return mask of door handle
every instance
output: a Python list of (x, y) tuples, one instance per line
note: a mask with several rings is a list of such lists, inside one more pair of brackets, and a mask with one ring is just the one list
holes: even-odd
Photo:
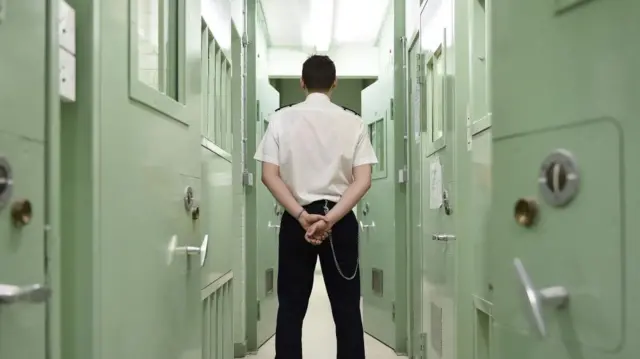
[(184, 254), (188, 256), (199, 255), (200, 262), (200, 266), (204, 265), (206, 259), (208, 248), (208, 243), (209, 235), (205, 235), (200, 247), (194, 246), (177, 246), (177, 235), (174, 235), (171, 239), (169, 246), (169, 254), (168, 263), (171, 264), (173, 260), (173, 255), (176, 253)]
[(375, 228), (375, 222), (373, 221), (372, 220), (371, 224), (363, 224), (362, 220), (361, 222), (360, 220), (360, 226), (362, 230), (369, 228)]
[(5, 284), (0, 284), (0, 304), (9, 304), (21, 302), (22, 303), (31, 303), (35, 304), (39, 303), (43, 303), (47, 301), (51, 295), (51, 289), (41, 284), (36, 284), (24, 286), (9, 285)]
[(280, 225), (275, 225), (270, 222), (272, 221), (269, 221), (268, 224), (268, 228), (280, 228)]
[(519, 279), (525, 293), (531, 312), (531, 316), (540, 335), (544, 338), (547, 334), (546, 325), (543, 316), (542, 309), (542, 305), (546, 303), (548, 305), (554, 307), (554, 309), (561, 309), (568, 303), (569, 297), (569, 293), (565, 287), (561, 286), (555, 286), (543, 288), (539, 290), (535, 289), (532, 281), (525, 269), (523, 263), (519, 258), (515, 258), (513, 262)]
[(451, 234), (433, 234), (432, 236), (432, 240), (437, 241), (443, 241), (447, 242), (448, 241), (452, 241), (456, 240), (456, 236)]

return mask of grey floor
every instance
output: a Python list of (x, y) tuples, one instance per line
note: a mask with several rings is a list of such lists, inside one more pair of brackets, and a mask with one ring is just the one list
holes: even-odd
[[(305, 318), (303, 329), (303, 351), (304, 359), (332, 359), (336, 357), (335, 327), (334, 326), (324, 283), (320, 271), (316, 271), (316, 276), (307, 314)], [(401, 359), (407, 357), (398, 357), (391, 349), (369, 336), (365, 335), (366, 354), (368, 359)], [(250, 355), (246, 358), (263, 359), (273, 359), (275, 355), (275, 343), (273, 337), (259, 351), (256, 355)]]

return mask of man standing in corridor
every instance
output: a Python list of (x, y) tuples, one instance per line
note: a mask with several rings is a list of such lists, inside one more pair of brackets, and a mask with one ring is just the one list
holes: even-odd
[(319, 258), (336, 328), (337, 359), (364, 359), (364, 336), (360, 310), (360, 280), (358, 252), (358, 225), (353, 209), (371, 186), (371, 167), (378, 162), (371, 144), (367, 128), (360, 116), (351, 110), (333, 104), (329, 98), (337, 83), (335, 65), (328, 56), (313, 55), (303, 63), (301, 86), (307, 95), (305, 102), (279, 108), (270, 119), (268, 127), (255, 155), (255, 159), (262, 162), (262, 181), (286, 211), (282, 218), (279, 238), (278, 309), (276, 333), (276, 359), (302, 359), (302, 327), (312, 289), (316, 262)]

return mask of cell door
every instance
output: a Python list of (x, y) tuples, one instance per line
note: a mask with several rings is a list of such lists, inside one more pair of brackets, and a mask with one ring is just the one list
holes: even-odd
[(455, 346), (455, 326), (454, 309), (455, 287), (456, 232), (454, 226), (455, 211), (452, 205), (455, 196), (454, 190), (454, 138), (453, 129), (454, 113), (453, 70), (454, 65), (452, 36), (453, 28), (453, 2), (448, 0), (438, 1), (428, 2), (423, 9), (421, 16), (420, 33), (430, 35), (421, 37), (421, 57), (424, 86), (424, 125), (426, 129), (422, 136), (422, 182), (424, 187), (422, 208), (423, 222), (423, 250), (424, 276), (422, 285), (423, 295), (423, 325), (428, 341), (426, 347), (427, 357), (453, 359)]
[(46, 287), (45, 262), (45, 210), (46, 206), (45, 179), (45, 129), (47, 118), (46, 97), (48, 96), (46, 62), (47, 10), (49, 6), (46, 1), (27, 0), (15, 2), (6, 7), (0, 2), (0, 106), (3, 115), (0, 121), (0, 357), (44, 359), (46, 355), (46, 305), (50, 292)]
[(491, 15), (490, 75), (492, 120), (494, 134), (492, 207), (489, 236), (489, 284), (493, 288), (494, 316), (492, 355), (497, 358), (561, 359), (636, 358), (640, 349), (637, 338), (640, 310), (636, 304), (640, 298), (636, 274), (638, 270), (638, 220), (640, 193), (636, 187), (640, 172), (640, 143), (635, 139), (640, 132), (638, 92), (640, 53), (635, 36), (640, 30), (636, 14), (640, 13), (640, 3), (632, 0), (610, 1), (562, 1), (526, 3), (503, 0), (491, 0), (488, 11)]
[[(258, 188), (257, 233), (257, 311), (257, 342), (258, 348), (274, 335), (278, 307), (277, 296), (277, 255), (280, 221), (282, 210), (265, 185), (260, 184)], [(262, 129), (259, 133), (257, 141), (261, 140), (269, 124), (264, 113), (259, 113)], [(258, 176), (261, 176), (261, 166), (259, 166)]]
[(408, 197), (410, 209), (409, 228), (409, 264), (410, 282), (409, 289), (411, 297), (410, 323), (411, 341), (410, 355), (418, 356), (422, 349), (425, 337), (422, 325), (422, 287), (423, 257), (421, 200), (422, 196), (422, 187), (421, 174), (422, 156), (421, 143), (422, 131), (426, 130), (422, 125), (422, 106), (424, 94), (423, 88), (423, 78), (421, 70), (422, 64), (421, 58), (419, 36), (416, 36), (410, 45), (409, 54), (409, 87), (410, 105), (409, 112), (410, 116), (409, 131), (409, 193)]
[[(379, 163), (373, 166), (372, 187), (357, 207), (360, 212), (359, 219), (361, 223), (361, 282), (363, 302), (363, 323), (366, 332), (392, 348), (396, 347), (394, 302), (395, 298), (395, 260), (394, 203), (393, 199), (394, 187), (392, 165), (392, 147), (388, 145), (393, 140), (393, 127), (390, 121), (391, 97), (386, 88), (392, 88), (389, 79), (383, 77), (362, 92), (363, 118), (368, 127), (368, 132)], [(347, 276), (353, 273), (352, 268), (343, 270)]]

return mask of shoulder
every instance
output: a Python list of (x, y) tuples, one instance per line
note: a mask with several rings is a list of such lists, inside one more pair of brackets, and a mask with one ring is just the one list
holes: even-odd
[(353, 114), (359, 117), (361, 117), (359, 113), (349, 108), (344, 106), (340, 106), (343, 110)]
[(357, 127), (361, 127), (362, 126), (364, 122), (360, 114), (353, 110), (347, 107), (343, 106), (336, 105), (336, 109), (340, 114), (341, 118), (342, 118), (348, 121), (344, 121)]
[(276, 113), (282, 110), (293, 108), (295, 106), (301, 104), (299, 103), (291, 103), (293, 104), (284, 105), (280, 107), (275, 110)]

